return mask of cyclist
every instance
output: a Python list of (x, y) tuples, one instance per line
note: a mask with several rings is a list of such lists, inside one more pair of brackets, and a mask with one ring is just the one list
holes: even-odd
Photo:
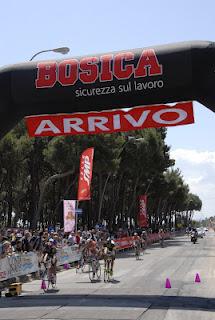
[(147, 246), (147, 235), (146, 231), (142, 231), (141, 235), (140, 239), (141, 237), (141, 247), (143, 251), (146, 250)]
[(92, 264), (90, 265), (94, 266), (94, 263), (92, 262), (95, 262), (95, 268), (93, 267), (93, 278), (95, 277), (96, 271), (99, 266), (99, 262), (100, 252), (99, 248), (97, 246), (97, 242), (92, 239), (88, 239), (86, 248), (89, 264)]
[(158, 233), (159, 237), (159, 239), (161, 247), (164, 247), (164, 233), (163, 229), (160, 229)]
[(115, 258), (116, 253), (115, 242), (109, 238), (108, 238), (106, 243), (104, 243), (103, 247), (104, 265), (105, 269), (110, 269), (110, 276), (114, 275), (113, 274), (113, 270)]
[(135, 250), (135, 256), (138, 257), (139, 257), (141, 249), (141, 244), (142, 242), (140, 236), (136, 233), (134, 233), (134, 237), (135, 237), (133, 242), (133, 246)]
[(79, 251), (81, 254), (81, 256), (77, 266), (77, 269), (82, 268), (84, 268), (84, 266), (86, 263), (88, 259), (88, 251), (86, 241), (85, 239), (82, 239), (79, 245)]
[(47, 270), (48, 274), (48, 278), (52, 284), (55, 284), (56, 280), (56, 273), (57, 257), (56, 255), (57, 251), (55, 246), (54, 245), (54, 240), (50, 239), (49, 239), (49, 241), (45, 247), (44, 254), (43, 252), (42, 262)]

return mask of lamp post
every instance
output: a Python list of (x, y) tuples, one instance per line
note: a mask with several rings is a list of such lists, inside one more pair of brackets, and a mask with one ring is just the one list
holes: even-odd
[[(37, 222), (39, 219), (39, 215), (41, 208), (42, 204), (43, 194), (40, 194), (39, 200), (38, 209), (36, 208), (36, 204), (35, 200), (32, 201), (34, 205), (34, 214), (33, 218), (31, 222), (31, 227), (33, 227), (35, 229), (37, 226)], [(67, 47), (58, 47), (60, 48), (49, 49), (40, 51), (36, 53), (31, 57), (29, 61), (31, 61), (37, 56), (40, 54), (48, 52), (52, 52), (64, 54), (66, 54), (71, 50)], [(38, 141), (39, 140), (35, 139), (34, 144), (34, 153), (37, 154), (38, 146)], [(33, 182), (32, 186), (34, 197), (36, 193), (36, 188)], [(35, 174), (35, 169), (33, 165), (33, 171), (31, 175), (33, 177)]]
[[(141, 142), (146, 140), (143, 138), (136, 138), (132, 136), (127, 136), (127, 141), (125, 141), (120, 150), (116, 158), (117, 161), (119, 159), (126, 146), (130, 143)], [(111, 172), (109, 172), (105, 182), (101, 197), (100, 204), (99, 204), (98, 221), (100, 224), (101, 213), (102, 205), (104, 196), (106, 189), (107, 184), (111, 176)]]
[(64, 54), (66, 54), (71, 50), (67, 47), (58, 47), (60, 48), (49, 49), (40, 51), (34, 54), (29, 61), (31, 61), (37, 56), (42, 53), (51, 52), (59, 53)]

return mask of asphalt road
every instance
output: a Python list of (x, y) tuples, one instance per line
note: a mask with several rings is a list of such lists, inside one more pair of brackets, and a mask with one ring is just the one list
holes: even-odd
[[(23, 285), (23, 296), (12, 298), (1, 297), (0, 302), (0, 319), (8, 320), (23, 319), (44, 319), (49, 320), (54, 319), (87, 320), (111, 319), (124, 320), (186, 320), (210, 320), (215, 319), (215, 233), (208, 233), (204, 239), (199, 239), (197, 244), (193, 245), (187, 237), (179, 237), (165, 242), (164, 248), (155, 245), (146, 250), (140, 261), (136, 261), (132, 252), (127, 252), (118, 256), (115, 266), (114, 281), (110, 283), (99, 282), (90, 283), (88, 273), (76, 274), (74, 270), (69, 270), (58, 273), (58, 290), (43, 294), (40, 289), (40, 281), (36, 281)], [(172, 289), (166, 289), (165, 285), (166, 278), (170, 278)], [(201, 283), (195, 283), (196, 272), (200, 275)]]

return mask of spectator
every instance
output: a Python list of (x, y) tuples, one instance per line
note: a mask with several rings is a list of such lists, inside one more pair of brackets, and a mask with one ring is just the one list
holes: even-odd
[(74, 232), (70, 232), (69, 237), (68, 235), (68, 240), (67, 241), (68, 245), (71, 245), (69, 246), (76, 244), (76, 237)]
[(4, 239), (2, 234), (0, 234), (0, 258), (3, 254), (3, 239)]
[(3, 244), (3, 256), (12, 255), (13, 251), (11, 244), (9, 241), (4, 241)]
[(37, 235), (33, 245), (33, 250), (37, 251), (41, 251), (42, 253), (43, 247), (43, 231), (40, 231), (38, 235)]
[(81, 233), (79, 230), (76, 234), (76, 240), (75, 238), (76, 244), (78, 244), (79, 246), (81, 239)]
[(22, 248), (23, 252), (28, 252), (32, 250), (32, 246), (30, 242), (30, 239), (31, 235), (29, 231), (25, 231), (25, 234), (22, 240)]
[(23, 252), (22, 247), (22, 240), (18, 239), (17, 239), (15, 243), (14, 250), (15, 252), (19, 253)]

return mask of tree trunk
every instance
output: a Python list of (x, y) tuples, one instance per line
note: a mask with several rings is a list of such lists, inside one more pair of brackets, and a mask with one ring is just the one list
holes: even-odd
[[(128, 212), (127, 217), (131, 217), (131, 213), (133, 208), (134, 208), (134, 205), (137, 199), (137, 197), (136, 192), (139, 180), (139, 177), (137, 177), (134, 184), (133, 193), (131, 204), (130, 204)], [(135, 224), (137, 220), (137, 219), (135, 214)]]
[(111, 176), (111, 173), (109, 173), (105, 181), (105, 182), (102, 193), (101, 192), (101, 197), (99, 203), (98, 218), (98, 222), (101, 223), (101, 215), (103, 200), (107, 185), (108, 182)]
[(75, 171), (71, 170), (65, 173), (57, 174), (56, 174), (50, 177), (44, 182), (42, 187), (38, 204), (38, 208), (35, 213), (33, 219), (32, 223), (32, 227), (34, 230), (37, 226), (37, 222), (40, 216), (44, 200), (45, 196), (45, 192), (50, 183), (58, 179), (60, 179), (72, 174)]
[(8, 208), (8, 215), (7, 226), (10, 227), (12, 226), (12, 213), (13, 209), (12, 200), (13, 202), (12, 195), (12, 186), (9, 186), (8, 197), (7, 196)]

